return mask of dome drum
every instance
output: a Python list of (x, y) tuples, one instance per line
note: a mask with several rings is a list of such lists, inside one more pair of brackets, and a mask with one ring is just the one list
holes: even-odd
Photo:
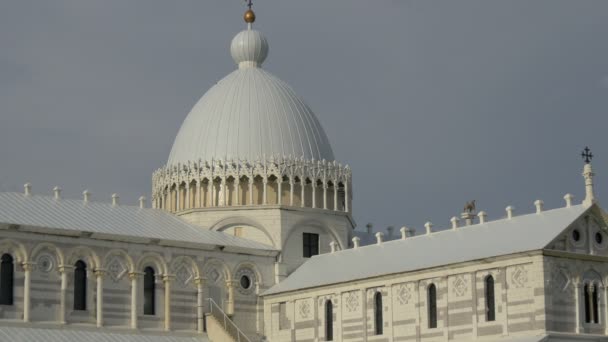
[(351, 169), (347, 166), (343, 166), (337, 162), (317, 161), (285, 157), (278, 159), (273, 158), (255, 163), (217, 160), (210, 162), (193, 162), (166, 167), (158, 170), (153, 175), (153, 207), (172, 212), (178, 212), (187, 210), (220, 207), (243, 206), (266, 206), (279, 205), (312, 208), (346, 212), (350, 212), (351, 204)]

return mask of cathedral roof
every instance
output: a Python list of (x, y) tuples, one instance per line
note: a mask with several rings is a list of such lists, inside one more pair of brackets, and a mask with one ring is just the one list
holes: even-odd
[(142, 208), (136, 206), (114, 205), (109, 203), (64, 199), (56, 199), (50, 196), (28, 195), (18, 193), (2, 192), (0, 196), (0, 224), (21, 226), (21, 229), (37, 231), (41, 229), (48, 229), (59, 235), (79, 236), (86, 232), (92, 238), (97, 238), (131, 242), (148, 243), (152, 240), (158, 240), (160, 244), (195, 248), (200, 245), (215, 246), (224, 246), (229, 248), (245, 249), (251, 252), (262, 253), (273, 251), (272, 247), (260, 243), (219, 232), (208, 230), (188, 223), (176, 216), (158, 209)]
[(314, 256), (283, 281), (266, 291), (263, 295), (268, 295), (392, 274), (407, 272), (493, 257), (543, 249), (590, 208), (587, 204), (562, 208), (474, 225), (422, 235), (326, 254)]
[(80, 329), (71, 329), (62, 324), (61, 328), (39, 328), (20, 326), (0, 326), (0, 335), (4, 341), (28, 341), (67, 342), (95, 341), (102, 342), (202, 342), (209, 340), (201, 335), (191, 336), (173, 334), (153, 333), (144, 333), (140, 332), (135, 334), (124, 331), (120, 332), (100, 331)]
[(231, 45), (231, 54), (238, 68), (216, 84), (198, 101), (184, 121), (174, 142), (168, 161), (169, 165), (191, 161), (219, 159), (229, 159), (253, 161), (273, 156), (289, 156), (299, 158), (334, 161), (334, 156), (329, 141), (318, 120), (311, 110), (289, 85), (261, 68), (261, 65), (268, 55), (269, 47), (266, 39), (260, 32), (250, 28), (235, 35)]

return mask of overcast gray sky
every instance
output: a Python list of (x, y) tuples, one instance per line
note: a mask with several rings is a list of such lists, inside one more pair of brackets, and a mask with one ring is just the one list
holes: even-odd
[[(506, 205), (514, 205), (518, 213), (533, 211), (533, 200), (543, 199), (549, 208), (563, 205), (562, 195), (571, 191), (581, 201), (584, 193), (580, 150), (587, 144), (594, 150), (597, 191), (601, 199), (608, 195), (608, 0), (458, 0), (308, 0), (304, 1), (256, 0), (257, 26), (269, 39), (270, 54), (264, 67), (290, 84), (315, 112), (329, 137), (337, 159), (352, 166), (354, 174), (354, 215), (360, 228), (370, 221), (378, 228), (407, 225), (420, 229), (428, 219), (438, 227), (447, 227), (451, 216), (459, 214), (465, 202), (472, 199), (493, 218), (503, 217)], [(111, 192), (119, 192), (123, 202), (135, 203), (138, 195), (150, 193), (152, 171), (166, 163), (176, 132), (192, 106), (210, 86), (235, 68), (228, 49), (231, 38), (244, 27), (242, 0), (21, 0), (0, 2), (0, 191), (21, 191), (26, 180), (33, 183), (34, 192), (50, 194), (51, 187), (61, 185), (67, 197), (79, 197), (83, 189), (90, 189), (97, 200), (109, 201)]]

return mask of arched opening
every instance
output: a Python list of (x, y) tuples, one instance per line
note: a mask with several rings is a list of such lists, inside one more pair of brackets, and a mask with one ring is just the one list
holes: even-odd
[(249, 178), (245, 176), (244, 176), (239, 179), (239, 202), (238, 204), (243, 205), (252, 204), (250, 203), (249, 202)]
[(146, 267), (144, 270), (144, 315), (155, 315), (155, 273), (153, 267)]
[(327, 209), (330, 210), (335, 210), (335, 193), (335, 187), (333, 182), (329, 181), (327, 184), (327, 194), (326, 198), (327, 202)]
[(226, 201), (226, 205), (230, 206), (235, 205), (237, 199), (236, 194), (236, 189), (235, 178), (231, 176), (226, 179), (226, 188), (227, 186), (226, 193), (226, 197), (227, 195)]
[(74, 280), (74, 301), (73, 306), (74, 310), (86, 310), (87, 288), (87, 275), (86, 264), (83, 260), (79, 260), (75, 263)]
[(339, 183), (338, 184), (338, 206), (337, 210), (344, 211), (345, 211), (346, 205), (346, 200), (345, 187), (343, 183), (341, 182)]
[(316, 180), (314, 184), (315, 188), (315, 207), (318, 208), (323, 208), (323, 197), (324, 199), (323, 182), (320, 180)]
[(428, 301), (428, 328), (437, 328), (437, 297), (436, 288), (435, 284), (431, 284), (428, 288), (428, 293), (427, 297)]
[(209, 192), (209, 179), (205, 178), (204, 178), (201, 183), (201, 194), (200, 192), (201, 199), (201, 207), (209, 207), (210, 205), (210, 197), (211, 199)]
[(253, 204), (259, 205), (263, 204), (264, 186), (263, 178), (259, 175), (258, 175), (254, 177), (254, 202)]
[(331, 301), (332, 300), (327, 300), (325, 304), (325, 331), (326, 341), (333, 341), (333, 305)]
[(304, 193), (304, 199), (305, 207), (312, 207), (312, 199), (313, 185), (312, 181), (308, 178), (306, 178), (303, 184), (304, 188), (305, 188)]
[(271, 205), (275, 205), (278, 204), (278, 195), (279, 197), (278, 188), (278, 179), (276, 176), (272, 175), (268, 177), (267, 184), (267, 204)]
[(176, 210), (176, 206), (175, 208), (176, 202), (176, 195), (177, 189), (175, 184), (172, 184), (169, 191), (169, 211), (175, 212)]
[(293, 202), (293, 206), (302, 206), (302, 202), (303, 198), (302, 193), (302, 183), (300, 178), (295, 176), (294, 180), (293, 197), (294, 198)]
[(289, 180), (289, 177), (285, 176), (282, 176), (281, 192), (280, 197), (282, 206), (283, 205), (291, 205), (291, 194), (292, 190), (291, 188), (291, 184)]
[(495, 321), (495, 289), (494, 278), (489, 274), (485, 279), (485, 295), (486, 321), (490, 322), (491, 321)]
[(584, 296), (585, 318), (585, 323), (592, 323), (596, 324), (599, 323), (599, 310), (598, 306), (599, 302), (598, 289), (596, 285), (588, 283), (584, 284)]
[(223, 205), (222, 200), (223, 200), (222, 193), (222, 181), (220, 177), (216, 177), (213, 181), (212, 188), (212, 206), (216, 207), (219, 206)]
[(178, 211), (184, 210), (187, 209), (187, 192), (186, 190), (187, 186), (185, 182), (182, 182), (179, 187), (179, 193), (178, 191), (179, 201), (179, 207)]
[(378, 335), (382, 335), (383, 333), (383, 314), (382, 295), (380, 292), (376, 292), (374, 296), (374, 310), (375, 334)]
[(189, 187), (190, 191), (189, 189), (190, 194), (188, 198), (188, 203), (187, 208), (189, 209), (193, 208), (197, 208), (199, 204), (197, 200), (198, 197), (199, 199), (199, 189), (195, 180), (194, 180), (190, 182)]
[(14, 266), (13, 257), (9, 254), (5, 254), (1, 256), (0, 271), (0, 305), (13, 305), (14, 289)]

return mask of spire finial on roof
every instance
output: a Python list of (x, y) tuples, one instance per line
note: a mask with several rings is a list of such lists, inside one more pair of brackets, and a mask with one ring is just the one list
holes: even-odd
[(244, 16), (244, 20), (248, 25), (249, 29), (251, 29), (251, 24), (255, 22), (256, 18), (256, 16), (252, 8), (253, 5), (252, 0), (246, 0), (246, 3), (248, 7), (248, 9), (245, 13)]
[(595, 203), (596, 201), (594, 193), (593, 178), (595, 175), (592, 169), (591, 162), (594, 156), (591, 152), (587, 145), (581, 154), (585, 163), (583, 171), (583, 176), (585, 180), (585, 184), (586, 194), (584, 201), (583, 199), (583, 204), (589, 206)]

